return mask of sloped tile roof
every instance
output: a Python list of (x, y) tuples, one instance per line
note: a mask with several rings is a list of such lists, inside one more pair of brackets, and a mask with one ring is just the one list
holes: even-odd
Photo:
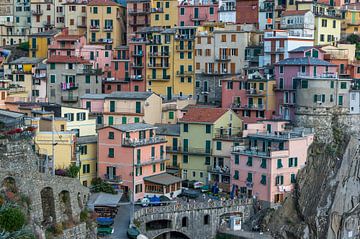
[(229, 110), (225, 108), (208, 108), (190, 107), (187, 112), (181, 120), (181, 122), (209, 123), (213, 123), (217, 120), (225, 113)]

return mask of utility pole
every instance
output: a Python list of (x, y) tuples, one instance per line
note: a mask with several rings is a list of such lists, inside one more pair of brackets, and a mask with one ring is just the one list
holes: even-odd
[(55, 145), (54, 132), (54, 113), (52, 116), (52, 169), (51, 174), (54, 175), (55, 175), (55, 147), (56, 143)]

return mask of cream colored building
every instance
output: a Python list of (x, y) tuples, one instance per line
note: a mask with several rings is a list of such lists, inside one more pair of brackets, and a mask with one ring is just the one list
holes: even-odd
[(89, 110), (80, 108), (70, 107), (61, 107), (61, 117), (65, 118), (68, 120), (67, 125), (67, 129), (75, 131), (78, 137), (96, 135), (96, 119), (90, 119), (89, 116)]
[(162, 124), (175, 124), (183, 117), (184, 111), (185, 108), (190, 105), (194, 105), (196, 104), (196, 100), (192, 98), (177, 98), (179, 99), (168, 101), (164, 101), (162, 105)]
[(87, 6), (86, 1), (81, 2), (79, 1), (67, 1), (67, 2), (63, 4), (65, 16), (64, 20), (65, 24), (65, 25), (68, 29), (70, 35), (84, 35), (86, 32), (87, 21), (86, 4)]
[(31, 0), (31, 33), (37, 33), (46, 31), (53, 28), (61, 28), (65, 27), (64, 16), (64, 8), (62, 0)]

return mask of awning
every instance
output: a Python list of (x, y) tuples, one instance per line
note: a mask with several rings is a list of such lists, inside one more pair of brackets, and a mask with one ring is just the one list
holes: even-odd
[(144, 181), (152, 183), (166, 186), (171, 185), (180, 182), (184, 181), (181, 178), (174, 176), (168, 173), (162, 173), (160, 174), (159, 174), (147, 177), (144, 177)]

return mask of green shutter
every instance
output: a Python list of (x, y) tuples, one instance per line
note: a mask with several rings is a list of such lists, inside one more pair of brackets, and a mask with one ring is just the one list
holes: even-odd
[(235, 155), (235, 164), (237, 164), (238, 166), (239, 162), (239, 155)]
[(206, 133), (211, 133), (211, 125), (206, 125)]
[(236, 170), (235, 169), (233, 178), (237, 180), (239, 179), (239, 172), (240, 171)]
[(217, 141), (216, 144), (216, 149), (218, 150), (222, 150), (222, 142), (221, 141)]
[(297, 167), (298, 165), (298, 158), (296, 156), (294, 159), (294, 166)]
[(86, 75), (85, 78), (85, 83), (90, 84), (90, 75)]
[(141, 150), (139, 149), (137, 149), (137, 164), (140, 164), (141, 160)]
[(114, 149), (113, 148), (109, 148), (108, 153), (108, 157), (113, 158), (114, 156)]
[(113, 116), (109, 116), (108, 119), (108, 125), (113, 125), (114, 121), (114, 120)]
[(56, 76), (55, 75), (51, 75), (50, 78), (50, 83), (55, 83), (56, 81)]
[(281, 158), (280, 160), (279, 158), (277, 161), (277, 168), (282, 168), (283, 167), (282, 162)]
[(260, 183), (263, 185), (266, 185), (266, 175), (261, 175), (261, 179)]
[(141, 113), (141, 102), (136, 102), (136, 113)]
[(247, 182), (252, 182), (253, 181), (253, 177), (252, 173), (248, 173), (247, 180)]
[(124, 115), (124, 117), (122, 117), (122, 124), (127, 124), (127, 119)]
[(188, 152), (188, 139), (183, 139), (183, 146), (184, 150), (183, 148), (184, 152)]
[(170, 111), (169, 114), (169, 119), (174, 119), (174, 112)]
[(187, 164), (188, 162), (188, 155), (183, 155), (183, 163)]
[(296, 183), (296, 175), (295, 174), (291, 174), (291, 183)]
[(135, 123), (139, 123), (140, 122), (139, 117), (135, 117), (134, 120)]
[(110, 112), (115, 112), (115, 101), (110, 101)]
[(248, 157), (247, 166), (252, 166), (253, 165), (252, 161), (252, 157), (248, 156), (250, 157)]
[(211, 141), (210, 140), (206, 140), (205, 145), (205, 153), (210, 153), (211, 149)]
[(262, 158), (261, 160), (261, 164), (260, 167), (265, 169), (266, 167), (267, 169), (267, 163), (266, 158)]

